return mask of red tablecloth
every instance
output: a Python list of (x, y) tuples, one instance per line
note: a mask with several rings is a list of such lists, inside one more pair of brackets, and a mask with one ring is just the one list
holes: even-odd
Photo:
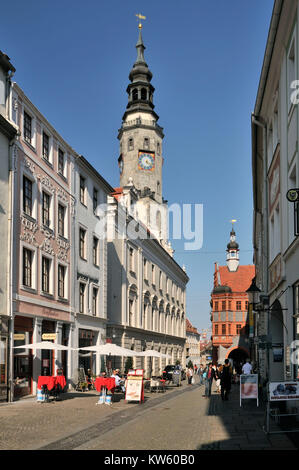
[(52, 390), (55, 386), (55, 377), (49, 376), (39, 376), (38, 381), (37, 388), (40, 389), (42, 388), (42, 385), (47, 385), (48, 390)]
[(98, 392), (100, 392), (102, 387), (106, 387), (109, 390), (113, 390), (115, 387), (115, 378), (110, 377), (106, 378), (102, 377), (98, 377), (95, 381), (95, 387)]
[(60, 385), (63, 390), (66, 385), (66, 381), (65, 376), (57, 376), (55, 377), (56, 381), (57, 382), (55, 383)]
[(47, 387), (49, 391), (51, 390), (58, 384), (60, 385), (62, 389), (64, 388), (66, 384), (66, 380), (64, 376), (39, 376), (38, 381), (37, 388), (40, 389), (41, 389), (42, 385), (47, 385)]

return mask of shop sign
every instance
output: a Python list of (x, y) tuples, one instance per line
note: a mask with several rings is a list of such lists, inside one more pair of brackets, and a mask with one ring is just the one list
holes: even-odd
[(294, 400), (298, 400), (299, 398), (299, 383), (297, 382), (276, 382), (272, 383), (269, 383), (269, 397), (270, 401), (277, 401)]
[(56, 333), (46, 333), (42, 334), (42, 339), (45, 340), (56, 340)]
[(16, 341), (25, 340), (25, 334), (14, 334), (14, 340)]

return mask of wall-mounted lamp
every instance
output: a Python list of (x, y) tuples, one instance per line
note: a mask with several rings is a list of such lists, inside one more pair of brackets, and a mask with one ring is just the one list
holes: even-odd
[(260, 301), (260, 295), (261, 291), (256, 285), (256, 277), (254, 277), (250, 286), (246, 291), (248, 295), (248, 297), (249, 303), (253, 305), (253, 308), (255, 308)]

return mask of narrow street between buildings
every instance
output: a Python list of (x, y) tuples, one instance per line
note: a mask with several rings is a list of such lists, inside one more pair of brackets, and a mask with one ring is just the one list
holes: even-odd
[(223, 402), (218, 394), (213, 391), (210, 398), (203, 397), (204, 387), (197, 384), (190, 386), (184, 381), (183, 387), (169, 387), (166, 393), (152, 393), (146, 392), (144, 404), (127, 403), (122, 399), (109, 406), (97, 405), (98, 397), (97, 392), (77, 393), (67, 393), (61, 401), (50, 403), (37, 403), (34, 398), (0, 406), (0, 449), (39, 450), (222, 450), (296, 450), (295, 446), (286, 434), (272, 434), (268, 436), (263, 432), (264, 411), (262, 407), (257, 408), (255, 401), (242, 402), (242, 409), (239, 403), (239, 386), (234, 384), (229, 401)]

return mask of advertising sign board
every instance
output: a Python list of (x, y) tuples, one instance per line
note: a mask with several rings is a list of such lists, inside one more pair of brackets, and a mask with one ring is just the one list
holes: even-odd
[(257, 407), (258, 405), (258, 375), (256, 374), (244, 374), (240, 375), (240, 407), (241, 405), (241, 401), (245, 399), (256, 399), (257, 401)]
[(298, 400), (299, 398), (299, 383), (297, 382), (271, 382), (273, 383), (269, 383), (269, 397), (270, 401), (281, 401)]

